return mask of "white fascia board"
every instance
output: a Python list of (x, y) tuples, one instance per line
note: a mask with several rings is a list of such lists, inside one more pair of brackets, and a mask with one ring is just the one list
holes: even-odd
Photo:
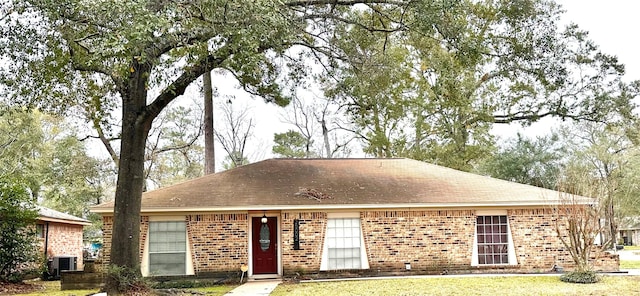
[[(538, 200), (534, 201), (508, 202), (469, 203), (413, 203), (391, 204), (329, 204), (307, 205), (263, 205), (241, 206), (200, 207), (168, 208), (157, 208), (143, 207), (140, 213), (163, 213), (186, 212), (227, 212), (250, 211), (264, 211), (275, 210), (279, 211), (298, 210), (338, 210), (363, 209), (427, 209), (475, 208), (499, 207), (512, 208), (516, 208), (540, 206), (545, 207), (554, 206), (564, 204), (557, 200), (545, 202)], [(91, 212), (107, 214), (113, 213), (113, 209), (95, 209)]]
[(37, 220), (47, 222), (52, 222), (64, 224), (69, 224), (87, 226), (92, 224), (89, 222), (73, 220), (68, 220), (55, 218), (49, 217), (41, 216), (37, 218)]

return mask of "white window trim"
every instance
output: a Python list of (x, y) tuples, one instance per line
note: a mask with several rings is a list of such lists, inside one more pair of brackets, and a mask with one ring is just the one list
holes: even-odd
[(478, 257), (477, 225), (477, 219), (474, 224), (474, 228), (473, 245), (472, 255), (471, 266), (477, 267), (482, 266), (512, 266), (517, 265), (517, 258), (515, 254), (515, 249), (512, 236), (512, 232), (510, 226), (509, 217), (506, 210), (480, 210), (476, 212), (476, 216), (506, 216), (507, 218), (508, 257), (508, 264), (479, 264)]
[[(362, 225), (362, 221), (360, 220), (360, 257), (361, 267), (358, 269), (369, 269), (368, 257), (367, 257)], [(329, 271), (328, 266), (328, 246), (327, 237), (328, 222), (325, 226), (325, 235), (323, 245), (321, 262), (320, 269), (322, 271)], [(327, 222), (329, 219), (350, 218), (360, 218), (360, 213), (346, 212), (339, 212), (335, 213), (327, 213)]]
[[(150, 231), (148, 226), (147, 228), (146, 237), (144, 246), (143, 250), (143, 254), (141, 262), (141, 272), (144, 277), (147, 277), (151, 275), (149, 269), (149, 243)], [(189, 240), (188, 231), (185, 231), (186, 245), (186, 271), (185, 275), (195, 275), (192, 257), (192, 248)], [(150, 216), (148, 222), (167, 222), (178, 221), (187, 223), (185, 216)]]

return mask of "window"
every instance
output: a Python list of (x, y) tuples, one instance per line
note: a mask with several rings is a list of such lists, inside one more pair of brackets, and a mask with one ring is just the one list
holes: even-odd
[(37, 238), (44, 238), (45, 236), (45, 229), (44, 224), (36, 224), (36, 234)]
[(358, 269), (362, 268), (361, 259), (361, 239), (360, 222), (359, 218), (334, 218), (328, 220), (326, 240), (327, 250), (327, 269), (331, 270), (348, 269)]
[(186, 274), (186, 222), (180, 221), (168, 221), (166, 222), (150, 222), (149, 227), (149, 273), (152, 275), (181, 275)]
[(509, 264), (509, 243), (507, 217), (503, 215), (495, 215), (493, 216), (477, 216), (476, 232), (477, 234), (477, 259), (479, 265), (486, 265)]

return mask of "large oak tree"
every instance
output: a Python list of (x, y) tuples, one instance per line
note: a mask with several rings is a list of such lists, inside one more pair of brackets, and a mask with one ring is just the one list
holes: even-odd
[[(172, 102), (182, 95), (187, 87), (205, 72), (217, 69), (231, 73), (246, 91), (280, 105), (288, 104), (288, 88), (305, 76), (308, 61), (319, 61), (328, 71), (340, 64), (347, 75), (377, 79), (388, 86), (370, 80), (371, 89), (391, 95), (377, 98), (392, 102), (404, 102), (403, 89), (414, 87), (426, 101), (407, 111), (390, 110), (395, 114), (409, 115), (424, 134), (433, 130), (423, 124), (427, 118), (454, 119), (451, 131), (456, 139), (462, 139), (448, 155), (462, 151), (469, 139), (480, 138), (466, 132), (467, 128), (490, 123), (555, 115), (569, 118), (595, 114), (606, 117), (608, 107), (625, 107), (629, 97), (627, 85), (619, 84), (618, 75), (623, 70), (612, 57), (598, 53), (589, 42), (572, 43), (560, 48), (565, 43), (555, 43), (562, 33), (552, 32), (547, 15), (556, 16), (552, 2), (532, 0), (505, 2), (378, 0), (149, 0), (137, 1), (101, 0), (11, 0), (0, 5), (0, 51), (3, 61), (0, 77), (5, 92), (16, 102), (64, 112), (79, 108), (97, 110), (118, 110), (121, 114), (119, 169), (115, 200), (111, 264), (139, 273), (139, 235), (141, 200), (144, 180), (145, 145), (154, 120)], [(579, 67), (593, 61), (589, 81), (575, 80), (560, 61), (571, 58)], [(381, 80), (403, 56), (408, 56), (409, 73), (393, 69), (402, 77), (412, 77), (388, 83)], [(409, 46), (398, 47), (392, 60), (367, 53), (384, 53), (390, 43), (408, 42)], [(415, 138), (407, 138), (406, 142), (420, 143), (433, 137), (417, 132)], [(369, 107), (381, 101), (372, 100), (356, 107)], [(581, 40), (584, 34), (577, 32), (566, 37)], [(337, 92), (349, 89), (349, 85), (341, 85)], [(577, 92), (557, 92), (574, 88)], [(476, 113), (476, 106), (487, 106)], [(390, 150), (400, 149), (395, 143)]]
[[(247, 92), (263, 97), (267, 101), (282, 105), (288, 102), (283, 82), (294, 82), (304, 74), (304, 54), (333, 56), (331, 32), (337, 22), (358, 26), (357, 19), (350, 19), (349, 10), (393, 11), (389, 18), (404, 15), (398, 11), (405, 11), (417, 4), (410, 1), (326, 0), (273, 1), (269, 0), (173, 0), (120, 1), (114, 0), (89, 1), (75, 0), (12, 0), (0, 5), (0, 51), (3, 61), (0, 78), (5, 86), (1, 89), (16, 102), (62, 112), (90, 106), (96, 110), (119, 110), (121, 114), (120, 150), (117, 185), (115, 195), (113, 235), (110, 263), (139, 274), (139, 235), (141, 200), (144, 178), (144, 158), (146, 141), (154, 120), (170, 103), (183, 94), (187, 86), (208, 70), (221, 69), (230, 72)], [(406, 23), (404, 16), (387, 22), (401, 28), (400, 23)], [(113, 292), (118, 282), (112, 281), (108, 287)]]
[[(604, 53), (588, 37), (588, 33), (571, 24), (565, 27), (559, 25), (563, 10), (553, 1), (450, 1), (445, 3), (431, 2), (421, 7), (419, 29), (403, 34), (391, 34), (392, 25), (383, 30), (373, 31), (366, 27), (343, 25), (336, 30), (336, 39), (348, 63), (341, 63), (324, 75), (326, 95), (343, 104), (352, 123), (351, 129), (364, 143), (366, 152), (379, 157), (406, 156), (469, 171), (478, 160), (490, 154), (494, 140), (489, 132), (493, 125), (519, 123), (527, 125), (546, 117), (553, 117), (564, 120), (603, 122), (619, 121), (633, 116), (634, 99), (639, 93), (639, 81), (628, 83), (623, 80), (624, 67), (615, 56)], [(386, 24), (385, 14), (355, 10), (352, 15), (363, 23)]]

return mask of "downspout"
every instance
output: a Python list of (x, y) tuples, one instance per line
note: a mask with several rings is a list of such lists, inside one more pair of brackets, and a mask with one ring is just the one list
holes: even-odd
[(48, 260), (47, 256), (48, 244), (48, 240), (49, 226), (49, 222), (46, 222), (45, 240), (44, 249), (44, 259), (47, 260)]

